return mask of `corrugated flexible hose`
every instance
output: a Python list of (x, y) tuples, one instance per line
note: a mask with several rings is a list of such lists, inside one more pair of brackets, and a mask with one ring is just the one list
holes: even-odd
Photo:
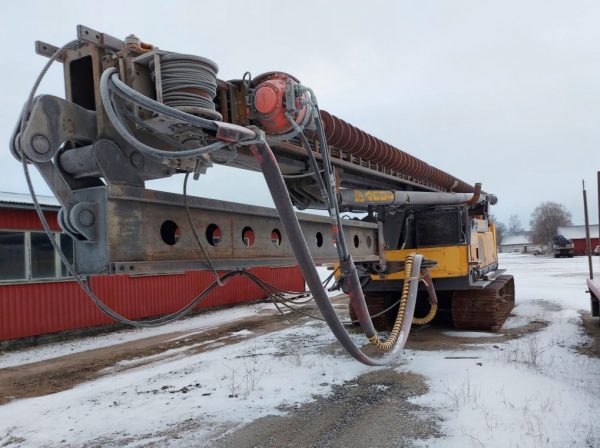
[(405, 345), (413, 319), (414, 312), (416, 301), (422, 256), (415, 253), (410, 253), (405, 259), (405, 280), (403, 286), (401, 299), (399, 305), (398, 313), (393, 327), (387, 339), (382, 341), (377, 334), (367, 338), (370, 343), (382, 352), (388, 352), (393, 348), (397, 350), (401, 349)]

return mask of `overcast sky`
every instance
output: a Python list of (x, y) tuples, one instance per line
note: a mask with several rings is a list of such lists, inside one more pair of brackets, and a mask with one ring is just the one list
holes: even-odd
[[(219, 64), (221, 79), (239, 78), (246, 70), (255, 75), (275, 69), (291, 73), (316, 91), (322, 108), (392, 144), (468, 182), (482, 182), (485, 190), (497, 194), (499, 202), (492, 211), (504, 222), (515, 213), (527, 227), (532, 209), (543, 200), (562, 202), (572, 213), (574, 224), (583, 223), (581, 179), (589, 184), (592, 222), (597, 222), (596, 170), (600, 170), (600, 1), (332, 1), (187, 1), (3, 1), (0, 19), (0, 42), (3, 58), (1, 76), (0, 137), (5, 149), (0, 152), (0, 191), (27, 191), (21, 169), (8, 150), (8, 140), (20, 110), (45, 59), (33, 53), (36, 38), (59, 46), (74, 38), (77, 23), (123, 38), (131, 32), (163, 49), (209, 57)], [(192, 194), (262, 205), (271, 203), (261, 175), (233, 169), (215, 168), (191, 188)], [(61, 66), (55, 67), (39, 92), (64, 95)], [(155, 188), (180, 191), (181, 178), (151, 184)], [(36, 184), (40, 193), (50, 193), (39, 177)]]

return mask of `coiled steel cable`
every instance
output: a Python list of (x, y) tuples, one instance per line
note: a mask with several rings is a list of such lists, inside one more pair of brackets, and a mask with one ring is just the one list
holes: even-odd
[[(215, 151), (228, 145), (230, 143), (220, 141), (202, 147), (178, 151), (170, 151), (158, 149), (147, 145), (137, 139), (120, 119), (113, 106), (111, 99), (111, 92), (118, 94), (122, 93), (124, 84), (119, 80), (115, 68), (109, 68), (103, 72), (100, 82), (100, 90), (102, 102), (107, 115), (116, 131), (131, 145), (148, 156), (156, 158), (166, 158), (170, 159), (195, 157)], [(146, 97), (150, 102), (145, 101), (139, 103), (143, 105), (150, 104), (149, 109), (161, 113), (167, 108), (166, 115), (176, 118), (180, 118), (175, 116), (181, 114), (192, 118), (192, 120), (186, 117), (186, 122), (194, 121), (199, 118), (156, 102)], [(128, 98), (133, 102), (138, 103), (136, 94)], [(200, 123), (191, 123), (201, 125), (208, 120), (201, 119)], [(154, 103), (163, 107), (154, 107)], [(176, 115), (172, 112), (180, 112)]]
[[(120, 80), (115, 67), (104, 70), (111, 70), (110, 75), (110, 89), (119, 96), (131, 102), (139, 105), (155, 113), (164, 115), (199, 127), (208, 130), (216, 131), (218, 126), (213, 120), (193, 115), (165, 105), (151, 98), (144, 95), (130, 87)], [(101, 88), (102, 86), (102, 78), (101, 80)], [(107, 78), (107, 85), (109, 80)]]
[[(191, 55), (171, 53), (160, 55), (160, 74), (162, 89), (162, 98), (165, 105), (194, 114), (206, 115), (221, 121), (222, 117), (216, 110), (214, 99), (217, 93), (217, 76), (218, 68), (217, 64), (207, 58)], [(150, 62), (151, 78), (155, 81), (157, 76), (154, 59)]]

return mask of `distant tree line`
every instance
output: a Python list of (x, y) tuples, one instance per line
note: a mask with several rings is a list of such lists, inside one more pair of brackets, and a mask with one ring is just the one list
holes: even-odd
[[(564, 205), (550, 201), (540, 203), (531, 214), (530, 223), (530, 233), (532, 242), (538, 244), (551, 246), (553, 238), (557, 235), (558, 227), (572, 225), (572, 215)], [(500, 245), (505, 237), (509, 235), (517, 235), (525, 232), (518, 216), (510, 215), (508, 226), (505, 224), (496, 220), (492, 214), (491, 219), (495, 222), (496, 228), (497, 245)]]

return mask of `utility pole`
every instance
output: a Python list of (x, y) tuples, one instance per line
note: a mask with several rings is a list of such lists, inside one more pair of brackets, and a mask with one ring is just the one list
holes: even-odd
[(585, 224), (586, 236), (586, 249), (588, 258), (589, 270), (589, 278), (593, 279), (592, 254), (591, 250), (591, 246), (589, 226), (589, 221), (587, 199), (587, 195), (585, 187), (585, 182), (586, 181), (582, 180), (583, 195), (584, 211)]

